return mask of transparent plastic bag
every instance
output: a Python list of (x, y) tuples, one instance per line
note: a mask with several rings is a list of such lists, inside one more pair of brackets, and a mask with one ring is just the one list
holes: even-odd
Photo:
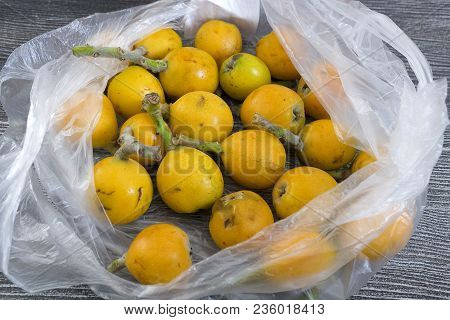
[[(370, 10), (358, 2), (345, 0), (270, 0), (186, 1), (162, 0), (153, 4), (105, 14), (96, 14), (35, 38), (14, 51), (0, 73), (0, 97), (11, 125), (0, 139), (0, 195), (1, 271), (17, 285), (31, 292), (87, 283), (100, 297), (171, 299), (197, 298), (218, 295), (234, 298), (294, 298), (313, 287), (315, 298), (345, 298), (356, 292), (387, 260), (372, 261), (359, 253), (366, 244), (376, 237), (405, 210), (416, 222), (424, 207), (423, 200), (432, 170), (441, 152), (448, 117), (445, 102), (447, 84), (445, 79), (434, 81), (427, 61), (411, 40), (388, 18)], [(308, 84), (319, 96), (334, 121), (339, 134), (345, 142), (375, 155), (378, 160), (354, 174), (330, 191), (318, 197), (297, 213), (265, 229), (246, 242), (220, 251), (213, 245), (204, 222), (159, 214), (157, 208), (135, 223), (115, 229), (109, 223), (95, 194), (92, 171), (94, 160), (91, 150), (90, 134), (100, 109), (101, 95), (110, 77), (126, 67), (126, 63), (109, 59), (77, 59), (70, 54), (70, 47), (81, 44), (129, 47), (146, 34), (163, 26), (172, 26), (189, 38), (203, 21), (213, 18), (228, 19), (238, 25), (247, 41), (254, 41), (273, 28), (289, 56)], [(195, 263), (189, 270), (169, 284), (148, 286), (137, 284), (125, 271), (116, 275), (106, 272), (105, 265), (125, 252), (133, 236), (146, 225), (166, 220), (179, 225), (189, 234)], [(285, 279), (268, 276), (273, 264), (310, 248), (325, 247), (331, 243), (333, 258), (324, 271), (297, 275)], [(73, 121), (80, 116), (85, 126), (76, 128), (57, 126), (58, 121), (87, 95), (97, 101), (89, 111), (73, 115)], [(333, 81), (317, 76), (316, 66), (321, 63), (336, 68), (343, 89), (340, 95), (333, 94)], [(292, 246), (290, 251), (274, 249), (312, 227), (318, 227), (321, 236)], [(417, 88), (410, 78), (402, 61), (387, 48), (386, 43), (406, 57), (418, 81)], [(349, 238), (344, 227), (349, 222), (373, 220)]]

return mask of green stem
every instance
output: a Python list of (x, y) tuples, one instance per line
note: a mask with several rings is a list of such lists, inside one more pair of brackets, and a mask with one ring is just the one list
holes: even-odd
[(123, 256), (119, 258), (112, 261), (107, 267), (107, 271), (114, 273), (121, 270), (122, 269), (126, 266), (125, 263), (125, 255), (123, 255)]
[(268, 120), (258, 113), (255, 113), (252, 119), (252, 124), (262, 128), (268, 131), (273, 134), (278, 138), (295, 147), (296, 150), (301, 152), (303, 149), (303, 143), (298, 135), (294, 134), (289, 130), (281, 127), (272, 123)]
[(174, 145), (181, 146), (185, 146), (195, 148), (201, 151), (206, 152), (212, 152), (218, 154), (222, 153), (222, 148), (219, 142), (206, 142), (193, 139), (183, 135), (177, 135), (172, 138), (172, 142)]
[(130, 51), (125, 50), (119, 47), (96, 47), (88, 45), (83, 46), (76, 46), (72, 48), (72, 52), (74, 56), (79, 57), (88, 56), (96, 58), (99, 57), (109, 58), (113, 58), (121, 60), (127, 60), (137, 65), (139, 65), (149, 70), (154, 73), (158, 73), (167, 69), (167, 62), (163, 60), (153, 60), (148, 58), (144, 56), (146, 50), (142, 47), (137, 48), (136, 50)]
[(132, 128), (130, 127), (126, 127), (121, 135), (118, 140), (120, 147), (113, 155), (119, 159), (124, 160), (128, 159), (131, 154), (136, 154), (144, 158), (152, 160), (150, 161), (158, 162), (162, 160), (161, 150), (160, 146), (147, 146), (139, 142), (133, 135)]
[(172, 141), (172, 133), (169, 128), (167, 124), (164, 120), (162, 114), (162, 108), (160, 102), (160, 96), (156, 93), (151, 93), (146, 95), (145, 95), (144, 99), (142, 103), (142, 109), (148, 113), (152, 117), (155, 122), (157, 126), (157, 132), (163, 137), (164, 147), (165, 153), (166, 153), (174, 148)]
[(170, 118), (170, 104), (166, 103), (161, 103), (160, 106), (162, 116), (165, 121), (168, 121)]

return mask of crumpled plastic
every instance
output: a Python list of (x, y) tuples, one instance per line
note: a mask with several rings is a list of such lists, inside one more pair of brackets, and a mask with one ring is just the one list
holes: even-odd
[[(0, 99), (11, 124), (0, 140), (0, 270), (17, 285), (29, 292), (87, 284), (102, 298), (184, 299), (217, 296), (232, 298), (295, 298), (314, 289), (314, 298), (346, 298), (356, 292), (388, 259), (372, 261), (360, 254), (363, 247), (382, 232), (388, 224), (405, 211), (417, 222), (424, 208), (425, 195), (432, 170), (441, 153), (444, 131), (449, 122), (445, 103), (447, 84), (445, 79), (434, 80), (428, 62), (414, 43), (387, 17), (370, 10), (357, 1), (343, 0), (193, 0), (189, 1), (161, 0), (152, 4), (79, 19), (66, 26), (42, 35), (24, 44), (13, 52), (0, 73)], [(101, 95), (111, 77), (126, 67), (126, 62), (109, 59), (80, 59), (71, 55), (70, 48), (84, 43), (127, 48), (145, 35), (164, 26), (174, 27), (187, 38), (192, 38), (201, 23), (212, 18), (226, 19), (238, 25), (247, 41), (254, 41), (273, 29), (293, 62), (312, 90), (316, 91), (335, 124), (339, 136), (346, 143), (375, 155), (378, 160), (357, 172), (328, 192), (316, 198), (295, 214), (265, 229), (247, 241), (221, 251), (216, 248), (209, 237), (205, 220), (158, 214), (158, 207), (133, 224), (115, 229), (111, 226), (96, 196), (93, 180), (94, 159), (90, 136), (101, 107)], [(134, 235), (146, 225), (167, 220), (181, 226), (189, 235), (196, 264), (171, 283), (147, 286), (136, 283), (126, 272), (111, 274), (104, 269), (108, 263), (125, 252)], [(320, 246), (326, 241), (333, 244), (336, 253), (332, 263), (320, 272), (277, 280), (265, 276), (265, 267), (290, 253), (272, 254), (269, 248), (315, 226), (322, 236), (308, 242), (306, 246)], [(95, 98), (90, 111), (74, 114), (72, 120), (83, 119), (84, 127), (58, 126), (58, 120), (88, 96)], [(342, 241), (345, 223), (377, 217), (378, 223), (370, 225), (349, 241)], [(343, 91), (337, 95), (334, 81), (316, 75), (319, 64), (332, 66), (338, 72)], [(386, 44), (406, 58), (417, 79), (415, 84), (408, 74), (404, 64)]]

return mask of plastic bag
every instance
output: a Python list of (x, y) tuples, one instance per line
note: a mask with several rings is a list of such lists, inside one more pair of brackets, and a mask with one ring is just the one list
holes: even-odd
[[(423, 200), (432, 170), (441, 152), (444, 132), (449, 120), (445, 102), (447, 87), (446, 79), (434, 81), (427, 61), (411, 40), (388, 18), (370, 10), (358, 2), (345, 0), (270, 0), (186, 1), (162, 0), (153, 4), (105, 14), (96, 14), (35, 38), (14, 51), (0, 73), (0, 98), (11, 124), (0, 140), (0, 193), (1, 271), (17, 285), (30, 292), (87, 283), (99, 296), (107, 298), (143, 298), (166, 299), (196, 298), (218, 295), (235, 298), (293, 298), (313, 287), (316, 298), (346, 298), (358, 290), (387, 260), (374, 262), (358, 254), (365, 245), (373, 239), (405, 210), (417, 221), (424, 207)], [(132, 224), (115, 229), (109, 223), (95, 194), (92, 171), (94, 160), (91, 150), (90, 134), (100, 109), (100, 98), (109, 78), (124, 68), (126, 63), (108, 59), (77, 59), (70, 54), (70, 47), (85, 44), (128, 47), (143, 36), (163, 26), (172, 26), (190, 38), (202, 22), (212, 18), (226, 19), (237, 23), (247, 41), (253, 41), (273, 28), (297, 68), (314, 91), (320, 89), (320, 97), (336, 125), (340, 136), (345, 142), (374, 154), (378, 161), (362, 169), (328, 192), (318, 197), (297, 213), (263, 230), (248, 241), (218, 252), (208, 235), (205, 218), (191, 220), (175, 215), (160, 214), (153, 204), (149, 214)], [(186, 272), (169, 284), (148, 286), (138, 284), (124, 272), (115, 276), (104, 269), (111, 260), (125, 252), (133, 236), (146, 225), (160, 221), (169, 221), (179, 225), (189, 234), (196, 263)], [(267, 276), (267, 267), (293, 253), (282, 251), (274, 254), (273, 248), (312, 226), (320, 227), (320, 236), (292, 249), (299, 251), (332, 242), (335, 251), (332, 263), (322, 272), (275, 280)], [(75, 130), (70, 126), (57, 126), (58, 121), (86, 96), (99, 97), (89, 112), (73, 115), (73, 122), (79, 116), (86, 125)], [(337, 69), (344, 91), (340, 96), (332, 93), (332, 82), (317, 77), (314, 68), (319, 63), (327, 63)], [(343, 241), (345, 223), (375, 218), (377, 223), (368, 225), (353, 238)], [(401, 60), (389, 50), (386, 43), (406, 57), (419, 82), (415, 87)]]

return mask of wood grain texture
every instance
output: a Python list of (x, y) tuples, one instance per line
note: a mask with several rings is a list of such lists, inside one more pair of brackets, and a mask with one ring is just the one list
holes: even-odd
[[(416, 232), (405, 249), (392, 260), (363, 287), (353, 298), (358, 299), (401, 299), (405, 298), (426, 299), (450, 299), (450, 130), (446, 130), (443, 154), (433, 172), (429, 187), (427, 207)], [(109, 0), (65, 0), (39, 1), (25, 0), (21, 1), (9, 0), (0, 0), (0, 66), (2, 66), (14, 48), (40, 34), (64, 25), (77, 18), (97, 12), (107, 12), (150, 2), (142, 0), (126, 0), (121, 1)], [(450, 0), (362, 0), (369, 7), (392, 18), (416, 43), (426, 56), (432, 66), (435, 78), (450, 77)], [(95, 295), (85, 286), (47, 291), (36, 294), (25, 293), (0, 274), (0, 299), (96, 299)], [(7, 127), (6, 115), (0, 107), (0, 133)]]

